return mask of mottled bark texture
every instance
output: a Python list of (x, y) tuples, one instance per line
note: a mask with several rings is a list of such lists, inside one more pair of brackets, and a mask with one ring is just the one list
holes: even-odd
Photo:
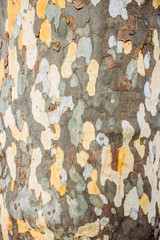
[(23, 0), (0, 0), (0, 235), (0, 239), (71, 240), (75, 239), (88, 240), (151, 240), (159, 238), (160, 188), (160, 104), (159, 100), (160, 88), (160, 47), (159, 43), (160, 35), (160, 0)]

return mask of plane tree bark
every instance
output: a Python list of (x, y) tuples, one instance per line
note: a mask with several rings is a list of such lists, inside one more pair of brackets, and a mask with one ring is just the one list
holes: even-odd
[(159, 99), (160, 87), (159, 33), (160, 19), (160, 0), (37, 0), (10, 0), (4, 1), (0, 0), (0, 159), (0, 229), (1, 239), (62, 239), (66, 240), (79, 239), (85, 240), (94, 239), (100, 240), (137, 239), (158, 239), (159, 229), (160, 195), (160, 107)]

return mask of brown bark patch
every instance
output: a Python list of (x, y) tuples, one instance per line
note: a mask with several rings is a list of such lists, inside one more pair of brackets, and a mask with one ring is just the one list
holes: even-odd
[(23, 166), (20, 158), (17, 158), (16, 161), (16, 173), (18, 181), (19, 184), (23, 187), (25, 184), (26, 175), (25, 171), (24, 166)]
[(134, 52), (133, 57), (136, 61), (138, 59), (139, 51), (140, 51), (140, 47), (137, 47)]
[(118, 147), (116, 143), (111, 143), (110, 147), (111, 146), (112, 159), (111, 166), (112, 170), (118, 171), (118, 155), (119, 151)]
[(76, 149), (72, 147), (70, 147), (68, 151), (66, 153), (66, 159), (65, 157), (67, 168), (72, 168), (70, 167), (74, 165), (75, 167), (77, 163), (76, 154)]
[(59, 43), (60, 42), (54, 42), (53, 45), (53, 50), (57, 51), (58, 52), (59, 51), (61, 47)]
[(139, 172), (140, 173), (142, 177), (143, 180), (145, 177), (145, 175), (143, 163), (136, 163), (134, 166), (134, 171), (137, 176)]
[(33, 71), (34, 77), (36, 77), (36, 76), (39, 71), (39, 63), (38, 59), (35, 63)]
[(114, 58), (112, 54), (106, 54), (105, 57), (106, 62), (109, 68), (109, 69), (113, 69), (116, 65), (117, 61), (118, 60)]
[(100, 152), (93, 150), (93, 152), (91, 156), (91, 162), (100, 162), (101, 158), (101, 156)]
[(127, 91), (130, 91), (132, 86), (131, 82), (128, 78), (127, 74), (122, 75), (119, 79), (118, 84), (119, 89)]
[(128, 26), (129, 34), (134, 35), (136, 33), (137, 29), (137, 16), (133, 14), (128, 17), (128, 21), (127, 26)]
[(121, 27), (118, 33), (118, 40), (121, 41), (125, 42), (131, 40), (129, 34), (129, 30), (126, 26), (122, 26), (124, 27)]
[(73, 17), (71, 16), (69, 16), (65, 19), (67, 19), (68, 29), (72, 31), (73, 33), (72, 39), (75, 39), (76, 37), (76, 31), (75, 33), (77, 26), (77, 25)]

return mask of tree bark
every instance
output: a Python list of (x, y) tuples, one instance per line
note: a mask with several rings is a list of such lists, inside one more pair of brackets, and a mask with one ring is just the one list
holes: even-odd
[(160, 50), (159, 41), (160, 13), (160, 0), (56, 0), (0, 0), (0, 159), (0, 229), (1, 239), (69, 240), (76, 239), (87, 240), (91, 239), (102, 240), (139, 240), (159, 239), (160, 189), (160, 105), (159, 101), (160, 87), (160, 62), (159, 58)]

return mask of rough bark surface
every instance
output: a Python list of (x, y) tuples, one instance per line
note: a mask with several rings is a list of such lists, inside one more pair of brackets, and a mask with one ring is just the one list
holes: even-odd
[(159, 44), (160, 30), (160, 0), (154, 0), (47, 0), (0, 0), (0, 160), (0, 239), (70, 240), (74, 239), (89, 240), (148, 240), (159, 239), (160, 189), (160, 105), (159, 101), (160, 87), (160, 48)]

